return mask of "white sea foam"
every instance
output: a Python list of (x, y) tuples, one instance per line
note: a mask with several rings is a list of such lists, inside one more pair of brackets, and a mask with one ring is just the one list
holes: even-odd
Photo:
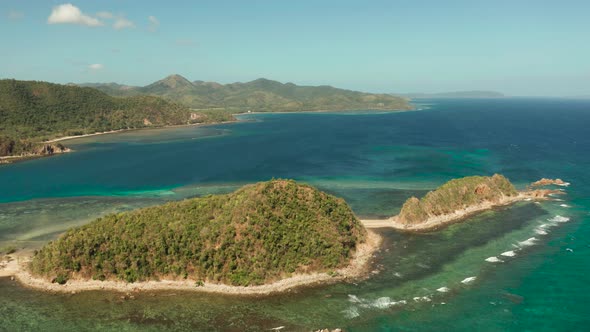
[(468, 277), (461, 281), (461, 283), (466, 284), (468, 284), (474, 281), (475, 279), (476, 281), (476, 277)]
[(491, 256), (493, 257), (489, 257), (485, 259), (485, 261), (493, 263), (502, 262), (503, 262), (502, 260), (495, 256)]
[(548, 221), (553, 222), (558, 222), (560, 223), (567, 222), (571, 219), (569, 217), (559, 216), (561, 215), (556, 215), (555, 217), (548, 219)]
[(451, 290), (447, 287), (443, 287), (445, 286), (441, 287), (435, 290), (439, 291), (437, 292), (445, 293), (450, 291)]
[(507, 251), (500, 254), (503, 256), (508, 257), (512, 257), (516, 256), (516, 253), (513, 251)]
[(413, 300), (416, 302), (431, 302), (431, 301), (430, 297), (426, 296), (421, 297), (418, 296), (413, 298)]
[(380, 297), (372, 303), (372, 306), (377, 308), (384, 309), (390, 307), (392, 303), (391, 298), (387, 297)]
[(342, 312), (346, 318), (351, 319), (361, 316), (357, 308), (353, 306), (354, 307), (351, 307), (342, 311)]
[(348, 297), (349, 302), (354, 303), (363, 303), (364, 301), (359, 298), (355, 295), (353, 295), (349, 294)]
[(523, 201), (532, 201), (532, 198), (527, 198)]
[(569, 182), (565, 182), (561, 184), (556, 184), (559, 186), (567, 187), (571, 184)]
[(405, 300), (396, 301), (392, 301), (390, 297), (381, 297), (372, 302), (371, 306), (380, 309), (385, 309), (390, 307), (399, 305), (403, 305), (407, 303)]
[(518, 242), (519, 246), (524, 247), (528, 246), (532, 246), (536, 244), (536, 242), (538, 239), (534, 237), (532, 237), (528, 239), (523, 241)]
[(539, 235), (546, 235), (549, 233), (543, 228), (540, 227), (535, 229), (535, 233)]
[(571, 207), (567, 204), (560, 204), (560, 207), (568, 208)]

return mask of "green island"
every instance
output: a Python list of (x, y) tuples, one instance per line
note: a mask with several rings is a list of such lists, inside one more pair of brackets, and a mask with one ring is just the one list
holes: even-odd
[(365, 109), (398, 110), (412, 109), (406, 99), (385, 94), (372, 94), (339, 89), (327, 86), (309, 87), (261, 79), (246, 83), (235, 83), (223, 85), (217, 83), (196, 81), (191, 82), (178, 75), (171, 76), (142, 88), (122, 86), (114, 83), (104, 84), (63, 85), (37, 81), (22, 81), (10, 79), (0, 80), (0, 164), (16, 158), (49, 155), (71, 151), (65, 145), (51, 141), (60, 138), (131, 129), (193, 124), (211, 124), (236, 120), (234, 114), (249, 112), (286, 112), (332, 110), (354, 110)]
[(324, 193), (308, 185), (299, 184), (291, 180), (272, 180), (242, 187), (233, 193), (185, 200), (123, 213), (108, 215), (83, 226), (70, 230), (35, 253), (29, 266), (32, 274), (60, 284), (66, 283), (69, 279), (82, 280), (119, 280), (127, 282), (167, 279), (178, 280), (193, 279), (198, 287), (203, 282), (242, 286), (259, 285), (286, 278), (295, 273), (329, 272), (348, 265), (359, 245), (365, 241), (367, 232), (344, 200)]
[[(451, 180), (430, 192), (420, 199), (413, 197), (406, 200), (401, 209), (400, 213), (387, 219), (375, 220), (361, 220), (366, 228), (374, 228), (389, 227), (408, 232), (419, 232), (436, 230), (455, 222), (463, 220), (474, 214), (500, 206), (510, 205), (519, 201), (544, 200), (551, 194), (563, 194), (563, 191), (547, 189), (530, 189), (518, 191), (507, 178), (499, 174), (491, 176), (470, 176)], [(547, 181), (557, 181), (555, 180), (543, 179)]]
[(518, 192), (509, 180), (502, 175), (496, 174), (490, 177), (478, 176), (473, 176), (450, 180), (435, 190), (428, 193), (421, 199), (414, 197), (409, 198), (403, 205), (398, 217), (398, 221), (407, 224), (417, 224), (426, 222), (430, 217), (445, 215), (476, 205), (484, 203), (500, 203), (508, 197), (514, 197), (518, 196)]

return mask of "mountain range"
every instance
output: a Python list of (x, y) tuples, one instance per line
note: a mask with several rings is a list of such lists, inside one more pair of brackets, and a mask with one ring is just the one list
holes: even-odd
[(331, 110), (401, 110), (412, 109), (406, 98), (385, 94), (373, 94), (335, 88), (330, 86), (301, 86), (291, 83), (284, 83), (262, 78), (244, 83), (219, 84), (215, 82), (191, 81), (180, 75), (175, 74), (143, 87), (130, 86), (113, 83), (89, 83), (77, 84), (81, 86), (94, 88), (113, 96), (151, 95), (162, 97), (195, 109), (218, 109), (231, 110), (237, 113), (249, 111), (263, 112), (268, 111), (308, 111)]

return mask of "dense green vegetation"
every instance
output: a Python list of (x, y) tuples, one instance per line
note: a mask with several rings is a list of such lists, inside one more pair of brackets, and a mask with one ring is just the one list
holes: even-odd
[(130, 282), (163, 278), (188, 278), (198, 281), (220, 282), (235, 285), (255, 285), (285, 277), (294, 272), (323, 271), (330, 270), (347, 264), (358, 243), (364, 241), (366, 232), (349, 207), (343, 200), (319, 191), (311, 186), (298, 184), (291, 180), (275, 180), (246, 186), (230, 194), (191, 199), (124, 213), (108, 215), (84, 226), (70, 230), (57, 240), (48, 244), (34, 256), (31, 267), (33, 273), (51, 278), (56, 282), (64, 282), (69, 278), (118, 279)]
[(38, 153), (41, 149), (37, 143), (45, 139), (57, 137), (129, 128), (185, 124), (192, 122), (216, 122), (218, 117), (207, 113), (191, 111), (185, 107), (154, 96), (137, 96), (121, 98), (115, 98), (95, 89), (83, 87), (71, 86), (32, 81), (0, 80), (0, 156), (17, 155), (24, 153)]
[(279, 82), (266, 79), (259, 79), (245, 83), (235, 83), (223, 85), (218, 83), (198, 81), (191, 82), (180, 75), (173, 75), (144, 87), (132, 87), (119, 85), (114, 83), (104, 84), (85, 84), (115, 96), (144, 94), (164, 97), (176, 102), (198, 109), (220, 109), (231, 110), (236, 113), (251, 111), (261, 112), (268, 111), (280, 112), (285, 111), (349, 110), (368, 109), (383, 109), (387, 110), (410, 109), (409, 105), (405, 99), (387, 94), (372, 94), (340, 89), (328, 86), (298, 86), (292, 83), (283, 84)]
[(451, 180), (435, 190), (428, 193), (421, 199), (414, 197), (407, 200), (404, 204), (398, 217), (401, 222), (408, 224), (414, 224), (426, 221), (429, 217), (447, 214), (466, 207), (488, 201), (494, 202), (505, 196), (513, 196), (519, 194), (507, 178), (501, 175), (496, 174), (491, 177), (474, 176)]

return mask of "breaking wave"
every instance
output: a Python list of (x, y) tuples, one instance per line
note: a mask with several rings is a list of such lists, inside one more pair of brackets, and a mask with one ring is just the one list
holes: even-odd
[(536, 242), (538, 239), (534, 237), (532, 237), (528, 239), (523, 241), (518, 242), (518, 245), (522, 247), (532, 246), (536, 244)]
[(513, 251), (507, 251), (500, 254), (503, 256), (508, 257), (512, 257), (516, 256), (516, 253)]
[(559, 216), (561, 215), (556, 215), (555, 217), (548, 219), (547, 220), (551, 222), (558, 222), (560, 223), (567, 222), (571, 219), (569, 217)]
[(493, 257), (489, 257), (485, 259), (485, 261), (493, 263), (502, 262), (503, 262), (502, 260), (495, 256), (491, 256)]
[(466, 278), (465, 279), (461, 281), (461, 283), (466, 284), (468, 284), (476, 280), (476, 279), (475, 275), (474, 277), (470, 277)]

